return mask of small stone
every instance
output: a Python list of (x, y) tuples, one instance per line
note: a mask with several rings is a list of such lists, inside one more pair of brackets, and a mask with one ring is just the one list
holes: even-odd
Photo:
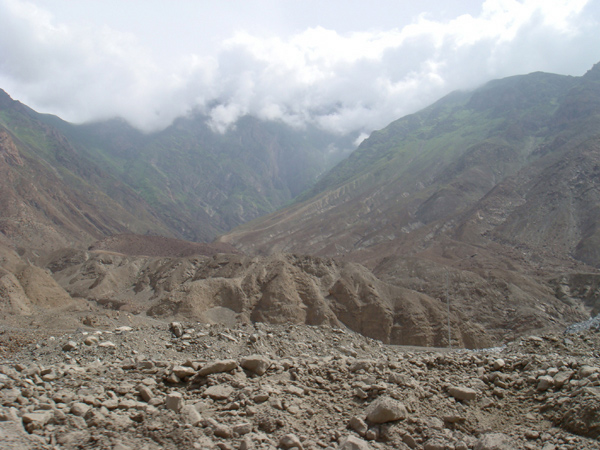
[(417, 447), (417, 443), (413, 437), (409, 434), (404, 434), (406, 435), (402, 436), (402, 440), (409, 448), (414, 449)]
[(279, 447), (284, 449), (285, 450), (296, 447), (296, 448), (303, 449), (302, 444), (300, 440), (296, 435), (292, 434), (287, 434), (283, 436), (282, 436), (279, 441)]
[(241, 367), (260, 376), (264, 375), (272, 363), (269, 359), (263, 356), (257, 355), (252, 355), (241, 360)]
[(172, 371), (178, 378), (182, 380), (188, 377), (192, 376), (196, 374), (196, 371), (191, 367), (190, 367), (178, 365), (173, 367)]
[(461, 386), (451, 386), (448, 390), (449, 394), (457, 400), (462, 401), (469, 401), (477, 399), (477, 392), (473, 389), (467, 387)]
[(364, 436), (366, 440), (375, 440), (378, 438), (378, 434), (376, 429), (372, 428), (365, 433), (365, 436)]
[(65, 351), (71, 351), (77, 348), (77, 343), (71, 340), (69, 341), (63, 345), (62, 350)]
[(270, 396), (268, 393), (264, 392), (258, 392), (260, 393), (256, 393), (252, 398), (252, 400), (256, 403), (262, 403), (268, 400)]
[(216, 385), (212, 386), (205, 390), (203, 395), (211, 398), (214, 400), (224, 400), (230, 397), (233, 392), (234, 392), (234, 388), (228, 385)]
[(233, 433), (232, 429), (228, 426), (219, 423), (215, 420), (211, 418), (212, 419), (208, 419), (208, 424), (213, 430), (214, 435), (218, 437), (227, 439), (232, 437)]
[(183, 325), (179, 322), (173, 322), (169, 324), (169, 328), (173, 335), (178, 338), (182, 336), (184, 333), (184, 329)]
[(545, 391), (551, 387), (552, 387), (554, 381), (552, 376), (547, 375), (542, 376), (538, 377), (538, 381), (537, 390), (540, 391)]
[(474, 450), (513, 450), (518, 447), (515, 444), (507, 435), (500, 433), (489, 433), (484, 435), (476, 441), (474, 446)]
[(350, 419), (349, 424), (349, 428), (353, 430), (359, 434), (359, 435), (364, 436), (368, 430), (368, 426), (365, 421), (361, 418), (357, 416), (355, 416)]
[(357, 360), (351, 364), (348, 370), (353, 373), (361, 370), (367, 372), (369, 371), (372, 365), (372, 361), (368, 360)]
[(337, 448), (339, 450), (371, 450), (371, 446), (364, 440), (357, 437), (353, 435), (349, 435), (340, 440), (339, 444)]
[(105, 348), (115, 348), (116, 346), (116, 344), (110, 341), (105, 341), (98, 344), (98, 347)]
[(593, 374), (593, 373), (597, 371), (597, 368), (587, 365), (583, 365), (579, 370), (579, 377), (582, 378), (586, 378)]
[(386, 396), (380, 397), (370, 404), (366, 411), (367, 420), (372, 423), (384, 423), (407, 418), (407, 410), (403, 403)]
[(91, 346), (98, 343), (99, 342), (99, 338), (96, 336), (88, 336), (83, 341), (85, 345), (90, 346)]
[(504, 359), (500, 358), (498, 359), (496, 359), (493, 363), (493, 369), (497, 371), (501, 369), (505, 366), (505, 362)]
[(181, 414), (184, 423), (189, 424), (195, 426), (202, 421), (202, 417), (197, 410), (194, 405), (184, 405), (181, 409)]
[(252, 432), (252, 424), (249, 422), (243, 422), (233, 426), (232, 430), (236, 435), (241, 436), (249, 433)]
[(34, 411), (34, 412), (23, 414), (22, 419), (24, 424), (28, 424), (32, 423), (36, 424), (40, 426), (44, 426), (52, 419), (53, 415), (51, 411)]
[(71, 414), (72, 414), (76, 416), (82, 417), (87, 413), (90, 408), (90, 406), (83, 403), (77, 402), (71, 406), (70, 410)]
[(540, 434), (538, 431), (534, 430), (526, 430), (525, 433), (525, 437), (530, 440), (539, 439), (540, 435)]
[(138, 391), (143, 401), (148, 402), (153, 398), (153, 394), (151, 389), (148, 387), (143, 385), (139, 385), (141, 386), (138, 386)]
[(181, 410), (185, 403), (185, 401), (181, 393), (177, 392), (170, 393), (166, 396), (165, 407), (170, 410), (177, 412)]
[(204, 366), (198, 371), (198, 375), (202, 376), (211, 375), (209, 374), (228, 372), (234, 370), (239, 366), (235, 360), (219, 360), (221, 361), (216, 361), (208, 363)]

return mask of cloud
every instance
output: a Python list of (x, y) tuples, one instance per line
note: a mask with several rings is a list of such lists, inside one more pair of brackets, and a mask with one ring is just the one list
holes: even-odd
[(53, 112), (71, 121), (86, 121), (121, 116), (139, 128), (152, 131), (167, 126), (175, 118), (195, 109), (207, 114), (214, 129), (224, 131), (244, 114), (252, 114), (264, 119), (279, 120), (297, 127), (310, 123), (338, 133), (356, 131), (367, 133), (429, 104), (452, 90), (473, 88), (490, 79), (539, 70), (579, 75), (600, 59), (600, 37), (597, 32), (600, 13), (597, 6), (586, 0), (486, 0), (478, 15), (461, 15), (451, 20), (437, 21), (423, 14), (408, 25), (397, 29), (343, 33), (317, 26), (288, 36), (261, 36), (239, 31), (220, 43), (212, 54), (184, 54), (163, 62), (135, 35), (104, 27), (70, 26), (59, 23), (47, 12), (29, 3), (15, 0), (0, 0), (0, 52), (0, 87), (36, 109)]

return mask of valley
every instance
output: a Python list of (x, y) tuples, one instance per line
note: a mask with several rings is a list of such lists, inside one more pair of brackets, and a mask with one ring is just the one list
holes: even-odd
[[(597, 317), (600, 312), (600, 63), (580, 77), (535, 72), (493, 81), (471, 91), (458, 91), (373, 133), (353, 151), (354, 134), (336, 135), (310, 125), (303, 129), (246, 116), (223, 133), (212, 130), (206, 117), (194, 110), (160, 132), (142, 133), (120, 119), (77, 125), (32, 110), (0, 90), (0, 437), (13, 440), (13, 448), (96, 448), (124, 450), (138, 448), (342, 449), (554, 449), (597, 448), (600, 374)], [(565, 336), (566, 327), (587, 321), (587, 325)], [(378, 407), (392, 418), (381, 420), (371, 413)]]

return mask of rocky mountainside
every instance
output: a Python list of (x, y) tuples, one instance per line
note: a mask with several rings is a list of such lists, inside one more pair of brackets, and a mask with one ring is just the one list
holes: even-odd
[[(568, 316), (597, 310), (600, 296), (595, 280), (600, 264), (597, 254), (599, 189), (597, 184), (600, 135), (600, 63), (580, 78), (538, 73), (494, 81), (474, 91), (453, 93), (423, 111), (397, 121), (368, 138), (349, 158), (337, 166), (297, 203), (238, 228), (219, 239), (248, 253), (269, 254), (285, 251), (341, 258), (365, 265), (382, 281), (426, 294), (441, 304), (449, 298), (458, 316), (482, 325), (486, 330), (521, 329), (550, 326)], [(522, 308), (532, 311), (529, 318), (523, 321)], [(543, 310), (550, 317), (530, 319)], [(549, 307), (559, 297), (563, 308)], [(568, 285), (577, 278), (580, 286)], [(588, 297), (579, 294), (587, 289)]]

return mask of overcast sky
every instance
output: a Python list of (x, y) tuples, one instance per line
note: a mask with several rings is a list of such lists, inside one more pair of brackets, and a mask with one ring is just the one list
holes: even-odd
[(0, 0), (0, 88), (40, 112), (50, 112), (74, 123), (120, 116), (143, 130), (156, 130), (166, 126), (176, 117), (196, 109), (210, 115), (212, 127), (223, 131), (242, 115), (249, 114), (299, 125), (310, 123), (341, 133), (352, 131), (369, 132), (424, 107), (453, 90), (473, 88), (491, 79), (539, 71), (579, 76), (600, 60), (600, 0), (394, 0), (171, 0), (30, 0)]

